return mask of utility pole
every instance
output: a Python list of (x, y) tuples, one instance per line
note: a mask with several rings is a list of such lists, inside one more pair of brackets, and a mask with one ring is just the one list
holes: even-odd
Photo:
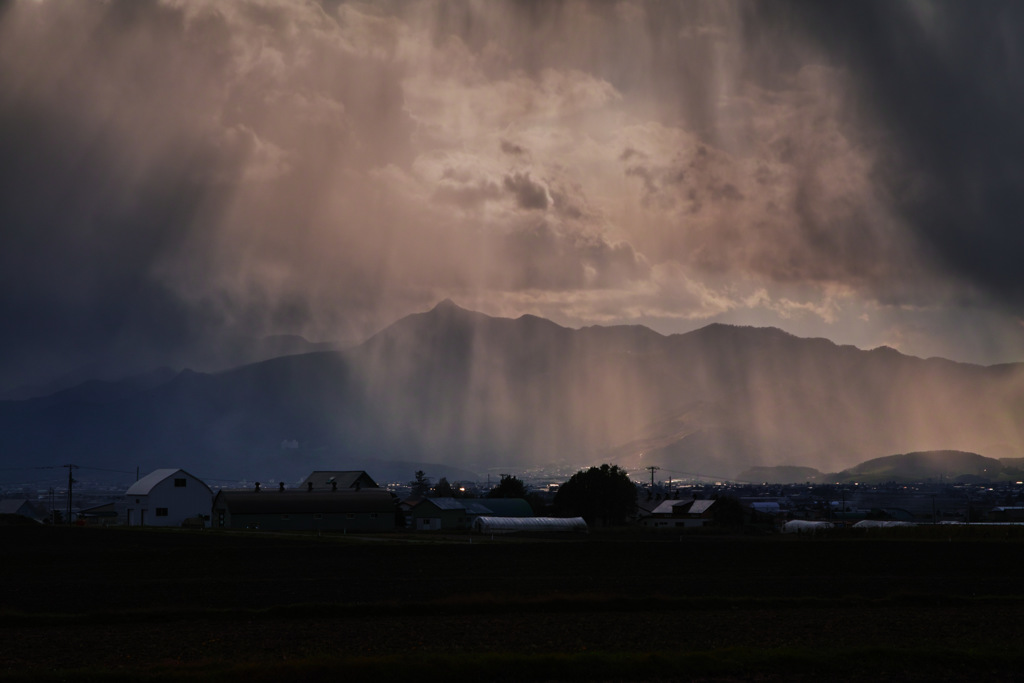
[(651, 486), (653, 489), (654, 483), (654, 475), (655, 471), (662, 469), (658, 466), (655, 466), (651, 465), (653, 466), (647, 466), (646, 469), (650, 470), (651, 474)]
[(78, 466), (73, 464), (67, 464), (62, 466), (69, 469), (68, 478), (67, 511), (66, 522), (69, 526), (71, 523), (72, 499), (73, 486), (74, 480), (72, 475), (74, 469), (78, 468)]

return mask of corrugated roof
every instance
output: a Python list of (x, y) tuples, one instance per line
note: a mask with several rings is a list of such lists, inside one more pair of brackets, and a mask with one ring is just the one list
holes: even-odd
[(365, 512), (392, 513), (395, 509), (395, 498), (384, 489), (365, 489), (361, 491), (287, 491), (265, 490), (258, 493), (251, 491), (220, 491), (214, 501), (214, 508), (223, 507), (229, 510), (231, 514), (300, 514)]
[(427, 498), (420, 502), (428, 502), (442, 510), (450, 511), (465, 510), (464, 502), (451, 497), (438, 497), (436, 498)]
[(688, 514), (702, 514), (712, 507), (716, 500), (694, 500), (692, 506), (687, 511)]
[(673, 508), (677, 505), (685, 505), (689, 501), (671, 500), (665, 500), (652, 510), (651, 514), (660, 514), (669, 515), (673, 514)]
[(364, 471), (314, 471), (299, 484), (299, 488), (305, 489), (310, 481), (314, 484), (314, 490), (331, 489), (331, 481), (336, 482), (339, 490), (353, 488), (357, 481), (361, 479), (363, 488), (370, 487), (377, 488), (378, 484)]
[(705, 513), (715, 502), (715, 500), (665, 500), (653, 510), (651, 514), (669, 515), (682, 514), (692, 514), (697, 515)]

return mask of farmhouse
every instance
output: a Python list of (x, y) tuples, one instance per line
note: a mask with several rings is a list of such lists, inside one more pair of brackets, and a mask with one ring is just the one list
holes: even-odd
[(125, 520), (129, 526), (181, 526), (185, 519), (208, 518), (213, 496), (211, 489), (201, 480), (181, 469), (157, 469), (136, 482), (126, 491)]
[(213, 527), (219, 528), (278, 530), (312, 530), (366, 532), (390, 531), (395, 528), (396, 508), (394, 495), (383, 489), (371, 488), (359, 490), (310, 490), (308, 486), (299, 490), (220, 490), (213, 502)]
[(643, 526), (662, 529), (700, 527), (709, 524), (713, 521), (713, 514), (712, 509), (716, 500), (695, 500), (665, 500), (655, 508), (650, 515), (639, 521)]

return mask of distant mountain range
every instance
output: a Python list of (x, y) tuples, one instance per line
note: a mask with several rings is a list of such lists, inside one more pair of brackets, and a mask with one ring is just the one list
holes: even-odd
[(316, 469), (336, 469), (350, 462), (429, 462), (465, 473), (614, 462), (646, 478), (643, 467), (660, 466), (659, 478), (695, 475), (731, 478), (750, 468), (797, 465), (833, 473), (881, 455), (953, 449), (998, 458), (1024, 457), (1024, 364), (983, 367), (944, 360), (911, 358), (887, 348), (864, 351), (825, 340), (797, 338), (777, 329), (711, 325), (687, 334), (665, 336), (639, 326), (566, 328), (532, 315), (508, 320), (470, 312), (447, 300), (428, 312), (407, 316), (360, 345), (347, 350), (288, 355), (214, 374), (188, 371), (130, 382), (84, 385), (39, 398), (0, 402), (0, 446), (7, 468), (70, 463), (125, 470), (180, 466), (209, 477), (272, 477), (290, 481)]
[[(106, 362), (87, 365), (44, 383), (22, 385), (0, 392), (0, 400), (22, 400), (43, 397), (79, 387), (82, 383), (104, 384), (110, 387), (119, 384), (124, 390), (142, 384), (152, 385), (167, 380), (167, 373), (175, 374), (168, 366), (146, 372), (136, 373), (124, 380), (124, 367), (108, 359)], [(202, 367), (221, 369), (262, 361), (282, 356), (343, 348), (342, 344), (331, 342), (311, 342), (298, 335), (272, 335), (260, 338), (237, 338), (209, 353), (199, 354), (206, 357)]]
[(877, 484), (889, 482), (984, 483), (1024, 480), (1024, 458), (990, 458), (974, 453), (958, 451), (927, 451), (893, 455), (872, 459), (837, 473), (823, 473), (814, 468), (786, 466), (749, 468), (738, 475), (737, 480), (755, 483), (850, 483)]

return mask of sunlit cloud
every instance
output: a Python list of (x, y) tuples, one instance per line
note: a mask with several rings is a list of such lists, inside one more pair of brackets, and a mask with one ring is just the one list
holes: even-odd
[[(1005, 79), (1019, 64), (1015, 9), (1000, 4), (970, 17), (954, 6), (913, 3), (809, 9), (798, 3), (471, 3), (238, 2), (13, 2), (0, 13), (1, 209), (0, 283), (7, 292), (3, 371), (6, 385), (89, 363), (123, 361), (221, 367), (238, 340), (285, 332), (351, 343), (448, 295), (487, 313), (545, 315), (565, 325), (643, 323), (670, 334), (715, 321), (771, 325), (866, 346), (893, 342), (909, 353), (937, 353), (984, 362), (1021, 359), (1020, 280), (1009, 265), (1019, 208), (1010, 191), (1019, 173), (1016, 120), (1008, 114), (1021, 89)], [(867, 34), (872, 22), (906, 31), (870, 43), (909, 79), (906, 97), (869, 49), (843, 36)], [(951, 101), (971, 96), (990, 118), (960, 103), (947, 120), (934, 104), (944, 83)], [(993, 29), (993, 52), (973, 56), (964, 46), (984, 27)], [(934, 70), (935, 82), (920, 78), (921, 63)]]

